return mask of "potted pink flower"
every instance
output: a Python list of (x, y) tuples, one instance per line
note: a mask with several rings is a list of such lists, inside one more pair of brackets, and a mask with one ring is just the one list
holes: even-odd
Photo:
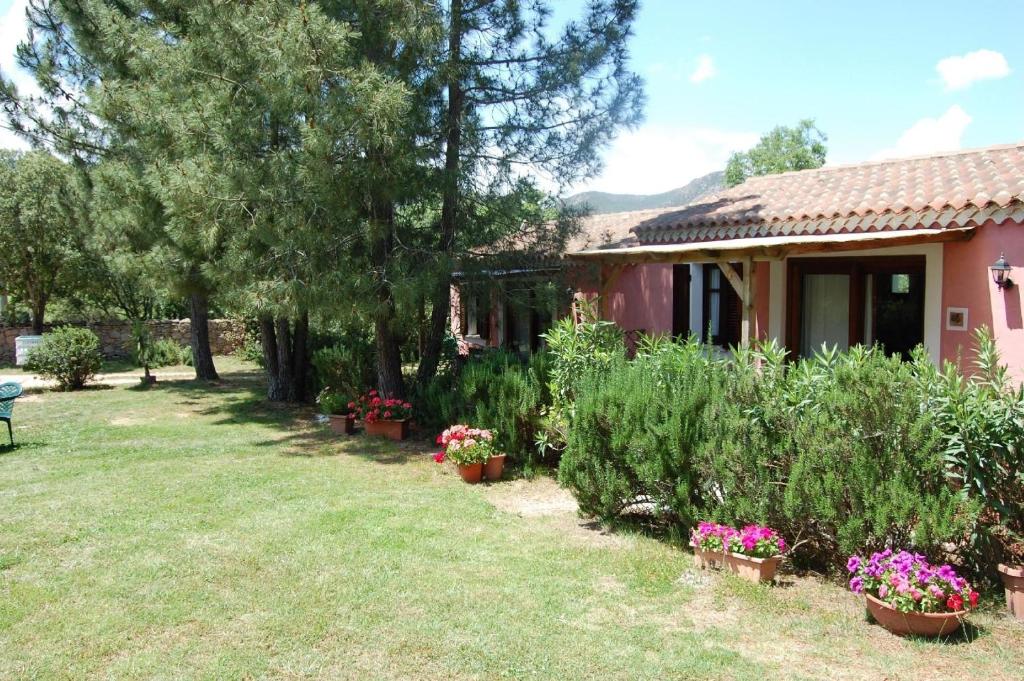
[(700, 522), (695, 530), (691, 530), (691, 539), (690, 546), (694, 549), (695, 564), (700, 569), (717, 568), (724, 566), (725, 554), (728, 550), (728, 544), (731, 538), (737, 532), (733, 527), (708, 522)]
[(365, 394), (360, 396), (349, 405), (354, 415), (359, 417), (363, 420), (367, 435), (381, 436), (398, 441), (406, 439), (409, 434), (409, 422), (412, 416), (412, 404), (403, 400), (383, 397), (374, 389)]
[(485, 474), (488, 480), (500, 480), (505, 455), (495, 451), (493, 444), (493, 434), (490, 430), (474, 428), (462, 424), (449, 427), (438, 436), (437, 443), (444, 449), (433, 457), (437, 464), (449, 459), (456, 465), (463, 480), (468, 483), (478, 483)]
[(888, 549), (873, 554), (867, 559), (855, 554), (848, 559), (847, 568), (852, 575), (848, 587), (855, 593), (864, 595), (868, 612), (881, 626), (898, 635), (915, 635), (933, 637), (955, 632), (960, 626), (969, 609), (977, 606), (978, 594), (950, 565), (934, 566), (923, 555), (904, 551), (894, 552)]
[(691, 533), (691, 540), (698, 566), (702, 568), (722, 566), (741, 578), (756, 582), (773, 580), (783, 553), (786, 549), (786, 542), (773, 528), (756, 525), (748, 525), (739, 530), (729, 526), (703, 522)]

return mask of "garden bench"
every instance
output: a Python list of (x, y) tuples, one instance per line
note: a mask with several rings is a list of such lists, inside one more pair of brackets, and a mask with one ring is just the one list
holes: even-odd
[(0, 384), (0, 419), (6, 422), (8, 428), (11, 447), (14, 446), (12, 426), (11, 423), (12, 415), (15, 399), (21, 395), (23, 391), (21, 384), (14, 382), (5, 382)]

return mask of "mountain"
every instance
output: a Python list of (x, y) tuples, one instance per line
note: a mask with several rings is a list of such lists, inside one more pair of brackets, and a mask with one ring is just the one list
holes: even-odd
[(716, 171), (695, 179), (684, 186), (661, 193), (648, 195), (632, 194), (619, 194), (604, 192), (584, 192), (570, 196), (565, 199), (566, 204), (573, 206), (588, 205), (594, 214), (618, 212), (686, 205), (705, 195), (724, 188), (724, 172)]

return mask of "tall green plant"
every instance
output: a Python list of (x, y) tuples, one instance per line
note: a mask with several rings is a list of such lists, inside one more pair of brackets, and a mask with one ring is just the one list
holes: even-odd
[(1024, 386), (1014, 386), (1009, 379), (990, 331), (984, 326), (975, 331), (976, 352), (972, 363), (973, 373), (968, 377), (961, 376), (952, 364), (947, 364), (940, 373), (929, 365), (921, 368), (922, 384), (928, 388), (928, 410), (934, 414), (942, 434), (945, 474), (958, 487), (961, 498), (978, 503), (985, 510), (967, 538), (977, 568), (1001, 560), (1024, 561)]

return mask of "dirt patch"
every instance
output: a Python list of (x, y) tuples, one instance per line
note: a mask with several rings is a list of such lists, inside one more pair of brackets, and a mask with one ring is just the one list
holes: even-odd
[(543, 476), (532, 480), (516, 480), (486, 487), (485, 498), (499, 510), (527, 519), (541, 520), (548, 525), (553, 525), (565, 536), (566, 540), (589, 547), (616, 548), (626, 548), (634, 545), (634, 539), (629, 535), (611, 532), (596, 520), (579, 517), (578, 506), (570, 492), (558, 486), (555, 480)]
[(500, 510), (526, 518), (565, 515), (576, 517), (578, 510), (578, 505), (569, 491), (559, 487), (555, 481), (549, 478), (543, 477), (532, 480), (517, 480), (487, 487), (487, 500)]
[(113, 426), (122, 427), (138, 425), (144, 422), (146, 420), (135, 417), (119, 417), (108, 420), (108, 423)]

